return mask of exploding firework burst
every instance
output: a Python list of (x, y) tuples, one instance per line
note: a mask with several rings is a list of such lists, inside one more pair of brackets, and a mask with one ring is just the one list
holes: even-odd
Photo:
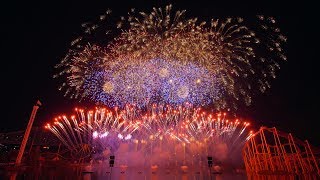
[[(279, 60), (286, 60), (282, 47), (286, 39), (280, 32), (280, 29), (276, 27), (275, 19), (271, 17), (258, 16), (258, 26), (247, 26), (243, 18), (212, 19), (208, 22), (199, 22), (198, 18), (184, 19), (185, 10), (172, 12), (172, 6), (168, 5), (164, 9), (155, 8), (149, 13), (143, 12), (135, 13), (134, 9), (130, 10), (128, 17), (121, 17), (119, 22), (115, 24), (120, 31), (119, 33), (113, 32), (107, 17), (111, 11), (100, 16), (98, 23), (84, 23), (85, 35), (73, 40), (71, 50), (57, 67), (62, 71), (56, 76), (62, 76), (66, 78), (66, 82), (62, 84), (61, 88), (66, 87), (66, 95), (76, 98), (88, 98), (97, 102), (101, 102), (109, 106), (122, 106), (128, 103), (135, 103), (141, 106), (157, 101), (178, 105), (185, 102), (190, 102), (196, 105), (214, 104), (217, 109), (231, 108), (242, 102), (250, 106), (252, 92), (258, 89), (263, 92), (270, 87), (270, 79), (275, 77), (275, 73), (279, 66)], [(112, 36), (104, 37), (102, 32)], [(93, 40), (96, 35), (99, 42)]]
[[(145, 112), (141, 112), (139, 108), (131, 105), (126, 105), (124, 109), (120, 110), (116, 107), (113, 111), (105, 108), (98, 108), (94, 111), (85, 111), (80, 109), (76, 109), (77, 114), (69, 118), (62, 116), (56, 118), (53, 124), (48, 124), (44, 126), (57, 136), (71, 151), (84, 152), (77, 148), (83, 144), (89, 145), (95, 152), (100, 152), (107, 151), (114, 154), (125, 144), (130, 147), (126, 153), (133, 152), (141, 152), (145, 157), (149, 157), (156, 153), (164, 152), (169, 156), (177, 156), (177, 151), (182, 148), (185, 153), (194, 156), (198, 154), (205, 157), (206, 155), (214, 153), (213, 149), (220, 145), (225, 146), (226, 155), (240, 148), (242, 144), (252, 136), (252, 132), (248, 132), (247, 127), (249, 123), (242, 123), (238, 120), (228, 120), (225, 114), (221, 113), (217, 114), (209, 114), (199, 108), (193, 108), (189, 103), (183, 106), (173, 107), (166, 105), (158, 105), (154, 104)], [(185, 156), (177, 159), (184, 160)]]
[(119, 106), (123, 107), (128, 102), (137, 104), (140, 107), (145, 107), (152, 103), (165, 102), (174, 105), (179, 105), (186, 101), (196, 105), (208, 104), (220, 99), (223, 91), (218, 83), (219, 81), (212, 80), (215, 76), (210, 74), (206, 69), (197, 67), (191, 64), (181, 65), (175, 62), (166, 62), (160, 59), (154, 59), (142, 64), (135, 64), (128, 67), (125, 71), (125, 73), (114, 74), (112, 70), (106, 70), (102, 72), (94, 72), (84, 83), (84, 88), (88, 97), (92, 99), (96, 102), (101, 102), (110, 106)]

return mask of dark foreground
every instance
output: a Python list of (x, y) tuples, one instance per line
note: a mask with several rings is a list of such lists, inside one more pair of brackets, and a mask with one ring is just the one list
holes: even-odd
[(112, 168), (103, 164), (97, 164), (93, 165), (87, 164), (78, 165), (68, 164), (45, 164), (47, 165), (26, 166), (22, 166), (18, 168), (14, 167), (15, 166), (2, 165), (0, 169), (0, 179), (9, 179), (26, 180), (24, 179), (41, 180), (61, 180), (65, 179), (86, 180), (147, 180), (218, 180), (233, 180), (258, 179), (265, 180), (270, 179), (274, 180), (279, 179), (291, 180), (298, 179), (316, 179), (316, 176), (308, 175), (303, 175), (299, 176), (293, 175), (254, 175), (256, 176), (247, 175), (243, 172), (224, 172), (220, 173), (210, 170), (207, 168), (190, 168), (182, 167), (174, 168), (176, 167), (160, 168), (155, 167), (145, 168), (132, 168), (124, 166), (116, 166)]

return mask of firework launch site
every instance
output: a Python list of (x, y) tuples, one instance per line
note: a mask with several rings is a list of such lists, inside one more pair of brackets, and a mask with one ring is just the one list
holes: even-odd
[[(27, 143), (25, 147), (23, 157), (19, 158), (27, 130), (0, 134), (1, 148), (1, 166), (0, 175), (6, 178), (17, 179), (164, 179), (243, 179), (287, 178), (292, 179), (299, 177), (313, 179), (319, 175), (319, 155), (320, 151), (313, 147), (306, 141), (302, 141), (289, 134), (279, 131), (275, 128), (262, 127), (256, 132), (247, 130), (250, 124), (239, 120), (228, 119), (226, 113), (221, 113), (213, 115), (187, 105), (183, 107), (174, 108), (169, 106), (161, 106), (153, 105), (151, 109), (141, 117), (135, 106), (128, 106), (121, 110), (113, 110), (102, 108), (97, 108), (93, 111), (86, 111), (76, 108), (77, 117), (72, 115), (69, 120), (66, 116), (58, 116), (52, 125), (48, 123), (43, 127), (31, 129)], [(37, 112), (38, 103), (33, 110), (32, 114)]]

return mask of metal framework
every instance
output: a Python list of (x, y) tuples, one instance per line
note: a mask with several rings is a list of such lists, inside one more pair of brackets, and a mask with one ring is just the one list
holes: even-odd
[(278, 131), (275, 127), (271, 128), (261, 127), (259, 131), (253, 135), (251, 139), (247, 141), (243, 149), (243, 157), (247, 173), (250, 174), (298, 174), (296, 175), (305, 174), (310, 174), (314, 173), (320, 176), (319, 161), (314, 152), (307, 140), (303, 141), (299, 140), (295, 138), (289, 133), (289, 134)]
[(22, 158), (24, 153), (27, 142), (29, 138), (30, 132), (32, 128), (33, 123), (38, 109), (41, 104), (39, 100), (38, 100), (36, 104), (33, 107), (33, 108), (28, 124), (22, 141), (20, 147), (18, 155), (16, 161), (16, 165), (20, 165), (21, 163)]

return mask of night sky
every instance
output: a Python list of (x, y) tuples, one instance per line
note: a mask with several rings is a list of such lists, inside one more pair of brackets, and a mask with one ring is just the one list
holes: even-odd
[(67, 52), (70, 42), (80, 34), (80, 27), (81, 23), (92, 20), (109, 8), (113, 10), (113, 15), (125, 15), (134, 6), (137, 10), (148, 11), (154, 6), (158, 7), (172, 3), (175, 9), (187, 9), (187, 15), (197, 17), (246, 16), (254, 16), (258, 14), (272, 15), (277, 18), (279, 26), (288, 39), (285, 49), (289, 60), (281, 64), (281, 69), (277, 74), (277, 78), (271, 82), (272, 87), (266, 93), (255, 95), (251, 106), (238, 113), (248, 119), (258, 127), (262, 125), (276, 127), (280, 130), (293, 133), (297, 137), (303, 140), (308, 139), (313, 145), (320, 146), (320, 128), (316, 125), (319, 120), (319, 108), (318, 65), (319, 44), (316, 40), (319, 33), (316, 5), (308, 3), (302, 4), (295, 3), (287, 4), (280, 4), (276, 1), (255, 2), (251, 3), (242, 1), (237, 3), (226, 1), (217, 2), (196, 0), (191, 3), (183, 0), (175, 1), (118, 1), (112, 2), (105, 1), (88, 1), (81, 3), (77, 1), (59, 2), (55, 1), (23, 2), (14, 1), (1, 5), (1, 86), (2, 104), (0, 132), (22, 130), (27, 124), (33, 106), (38, 99), (44, 104), (39, 110), (35, 120), (35, 126), (42, 126), (56, 116), (65, 113), (69, 114), (79, 103), (63, 96), (63, 92), (58, 91), (59, 82), (52, 78), (55, 71), (54, 67)]

